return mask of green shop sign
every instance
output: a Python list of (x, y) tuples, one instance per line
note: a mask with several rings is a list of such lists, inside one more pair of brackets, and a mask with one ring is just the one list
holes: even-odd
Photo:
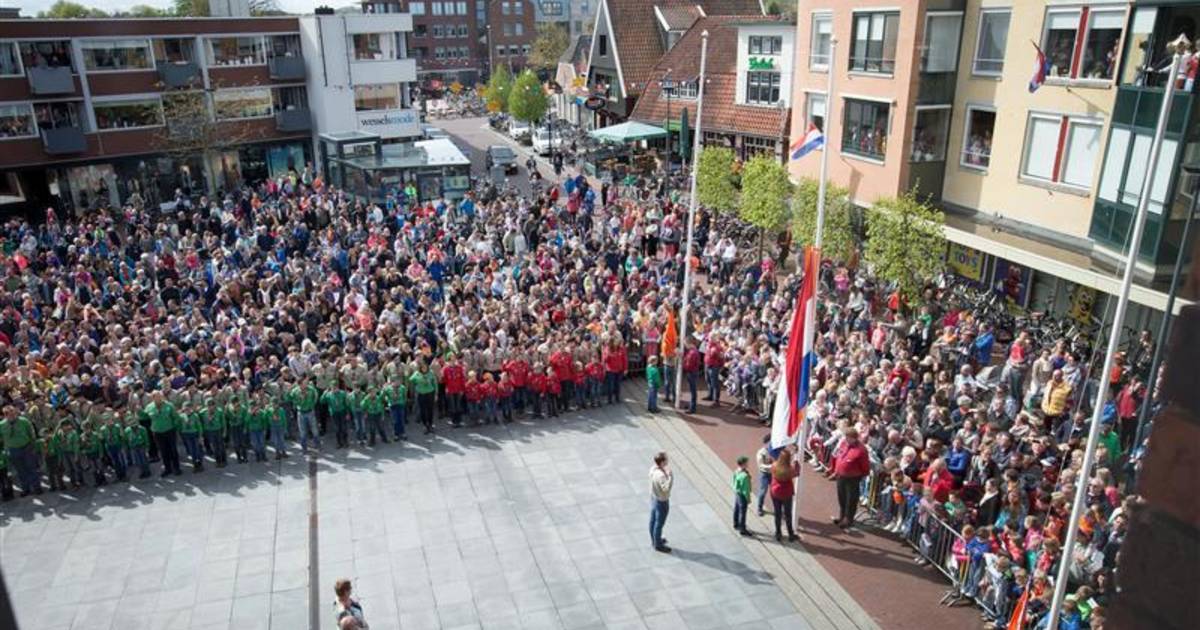
[(749, 70), (771, 70), (775, 69), (775, 62), (773, 58), (765, 57), (749, 57)]

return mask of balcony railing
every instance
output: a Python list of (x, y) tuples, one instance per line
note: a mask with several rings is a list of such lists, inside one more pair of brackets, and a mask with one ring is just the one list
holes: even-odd
[(34, 66), (26, 69), (31, 91), (35, 95), (50, 95), (71, 93), (75, 92), (75, 84), (70, 67), (42, 67)]
[(44, 150), (47, 154), (57, 155), (86, 152), (87, 144), (83, 129), (79, 127), (57, 127), (59, 128), (42, 129), (41, 134)]
[(200, 70), (198, 65), (194, 62), (183, 62), (181, 63), (163, 63), (158, 65), (157, 69), (160, 79), (164, 85), (170, 88), (180, 88), (187, 87), (200, 80)]
[(311, 130), (311, 118), (310, 111), (306, 108), (297, 108), (293, 109), (280, 111), (275, 114), (276, 127), (278, 131), (291, 132), (307, 131)]
[(299, 56), (278, 56), (270, 58), (269, 63), (269, 71), (271, 79), (280, 80), (300, 80), (305, 78), (306, 74), (304, 62), (303, 58)]

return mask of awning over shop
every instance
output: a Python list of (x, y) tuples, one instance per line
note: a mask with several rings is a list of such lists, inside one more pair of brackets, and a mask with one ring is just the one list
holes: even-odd
[(629, 121), (590, 131), (591, 136), (604, 141), (615, 142), (629, 142), (666, 137), (667, 131), (660, 127), (634, 121)]

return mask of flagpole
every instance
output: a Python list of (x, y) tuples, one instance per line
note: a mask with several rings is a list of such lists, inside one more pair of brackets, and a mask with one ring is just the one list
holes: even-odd
[[(815, 312), (819, 312), (820, 296), (820, 284), (819, 277), (821, 266), (820, 250), (823, 242), (823, 230), (825, 218), (828, 160), (829, 151), (828, 142), (828, 131), (821, 129), (823, 135), (820, 166), (815, 233), (813, 239), (813, 246), (817, 253), (814, 272), (819, 278), (814, 282), (812, 303)], [(833, 93), (834, 87), (834, 69), (836, 65), (836, 38), (830, 38), (830, 54), (827, 73), (826, 106), (823, 127), (829, 128), (834, 101)], [(807, 441), (811, 424), (807, 419), (802, 423), (799, 437), (801, 462), (807, 457)], [(801, 465), (797, 477), (795, 495), (797, 503), (802, 492), (805, 466)], [(814, 325), (805, 331), (806, 336), (815, 335), (820, 321), (814, 316)], [(799, 518), (799, 510), (795, 510), (797, 519)], [(814, 347), (813, 343), (808, 347)]]
[(700, 70), (697, 99), (695, 136), (693, 143), (693, 161), (691, 177), (686, 247), (684, 261), (684, 282), (680, 323), (680, 332), (676, 352), (676, 369), (675, 398), (677, 407), (682, 406), (682, 382), (683, 374), (681, 357), (687, 345), (687, 341), (692, 275), (691, 263), (695, 221), (698, 203), (697, 194), (697, 177), (702, 135), (702, 115), (705, 80), (707, 47), (709, 32), (706, 30), (701, 33), (702, 40)]
[[(1079, 520), (1082, 514), (1094, 460), (1105, 403), (1105, 397), (1110, 387), (1113, 363), (1120, 344), (1133, 276), (1155, 177), (1148, 175), (1143, 183), (1128, 248), (1119, 296), (1109, 337), (1105, 360), (1095, 401), (1081, 470), (1076, 478), (1076, 487), (1072, 510), (1066, 526), (1066, 534), (1054, 587), (1048, 630), (1057, 630), (1077, 536)], [(1157, 173), (1157, 167), (1175, 90), (1176, 76), (1183, 52), (1188, 44), (1182, 36), (1168, 46), (1174, 52), (1167, 78), (1167, 83), (1153, 140), (1147, 173)]]

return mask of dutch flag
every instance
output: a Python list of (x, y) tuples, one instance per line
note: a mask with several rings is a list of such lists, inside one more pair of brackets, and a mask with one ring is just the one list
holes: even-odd
[(1030, 93), (1036, 92), (1044, 83), (1050, 71), (1050, 64), (1041, 48), (1034, 44), (1037, 53), (1036, 58), (1035, 72), (1031, 78), (1028, 87)]
[(793, 160), (799, 159), (811, 152), (823, 146), (824, 142), (824, 137), (822, 133), (814, 124), (810, 122), (806, 134), (795, 142), (790, 147), (792, 151), (791, 158)]
[(772, 417), (771, 438), (771, 448), (776, 449), (796, 442), (804, 417), (809, 397), (809, 384), (816, 361), (814, 351), (816, 282), (819, 271), (819, 253), (812, 247), (805, 250), (803, 277), (789, 333), (783, 373), (779, 380), (779, 389), (775, 398)]

